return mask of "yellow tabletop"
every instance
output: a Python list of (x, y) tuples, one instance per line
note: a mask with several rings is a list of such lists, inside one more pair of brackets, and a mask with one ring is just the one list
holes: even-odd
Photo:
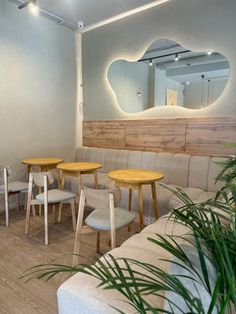
[(64, 161), (64, 159), (60, 158), (50, 157), (47, 157), (43, 158), (33, 158), (22, 160), (22, 163), (25, 164), (33, 166), (45, 166), (56, 165)]
[(161, 172), (157, 171), (146, 170), (140, 169), (124, 169), (120, 170), (115, 170), (108, 173), (108, 176), (118, 182), (129, 183), (136, 184), (149, 183), (162, 179), (164, 176)]
[(57, 165), (57, 169), (66, 171), (71, 172), (79, 172), (96, 170), (100, 168), (102, 168), (103, 165), (99, 163), (93, 162), (72, 162), (70, 163), (62, 163)]

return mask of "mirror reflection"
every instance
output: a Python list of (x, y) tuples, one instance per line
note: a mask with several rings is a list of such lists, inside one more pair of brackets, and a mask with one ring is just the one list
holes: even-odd
[(152, 44), (141, 59), (136, 62), (130, 62), (123, 60), (116, 60), (110, 66), (108, 72), (108, 79), (117, 97), (118, 103), (124, 111), (132, 113), (142, 111), (153, 107), (164, 106), (179, 106), (191, 109), (198, 109), (206, 107), (215, 101), (222, 93), (228, 80), (229, 72), (229, 64), (225, 57), (219, 53), (211, 51), (197, 52), (193, 52), (170, 40), (165, 39), (161, 39)]

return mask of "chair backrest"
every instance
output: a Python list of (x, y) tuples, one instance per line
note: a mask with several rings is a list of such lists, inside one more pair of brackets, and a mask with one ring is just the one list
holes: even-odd
[(13, 170), (11, 166), (4, 164), (0, 163), (0, 177), (3, 177), (4, 175), (4, 167), (6, 170), (8, 178), (9, 177), (13, 175)]
[(87, 206), (88, 205), (92, 207), (93, 208), (101, 208), (99, 209), (105, 208), (109, 208), (109, 194), (112, 193), (114, 197), (114, 203), (115, 207), (117, 207), (121, 200), (121, 192), (119, 188), (102, 188), (97, 189), (89, 187), (85, 187), (83, 188)]
[(55, 180), (55, 179), (51, 171), (47, 172), (31, 172), (30, 175), (32, 178), (35, 185), (39, 187), (43, 187), (44, 185), (44, 181), (45, 175), (47, 178), (47, 182), (49, 185), (53, 183)]

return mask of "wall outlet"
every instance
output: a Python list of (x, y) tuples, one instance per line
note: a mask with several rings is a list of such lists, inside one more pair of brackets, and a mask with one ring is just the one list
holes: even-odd
[(145, 216), (144, 219), (144, 224), (147, 225), (152, 224), (154, 222), (154, 218), (153, 217), (149, 217)]

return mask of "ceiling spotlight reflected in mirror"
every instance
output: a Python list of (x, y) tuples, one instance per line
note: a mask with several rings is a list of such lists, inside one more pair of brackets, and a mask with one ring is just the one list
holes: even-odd
[[(220, 53), (213, 51), (194, 52), (186, 48), (171, 40), (165, 39), (161, 39), (153, 43), (148, 49), (141, 59), (135, 62), (129, 62), (125, 60), (116, 60), (110, 66), (108, 72), (108, 80), (116, 95), (119, 104), (122, 109), (127, 112), (138, 112), (155, 107), (168, 106), (168, 93), (175, 95), (175, 100), (174, 105), (192, 109), (198, 109), (203, 108), (213, 103), (222, 93), (227, 83), (229, 75), (229, 64), (226, 58)], [(141, 93), (140, 97), (136, 97), (138, 89)]]

